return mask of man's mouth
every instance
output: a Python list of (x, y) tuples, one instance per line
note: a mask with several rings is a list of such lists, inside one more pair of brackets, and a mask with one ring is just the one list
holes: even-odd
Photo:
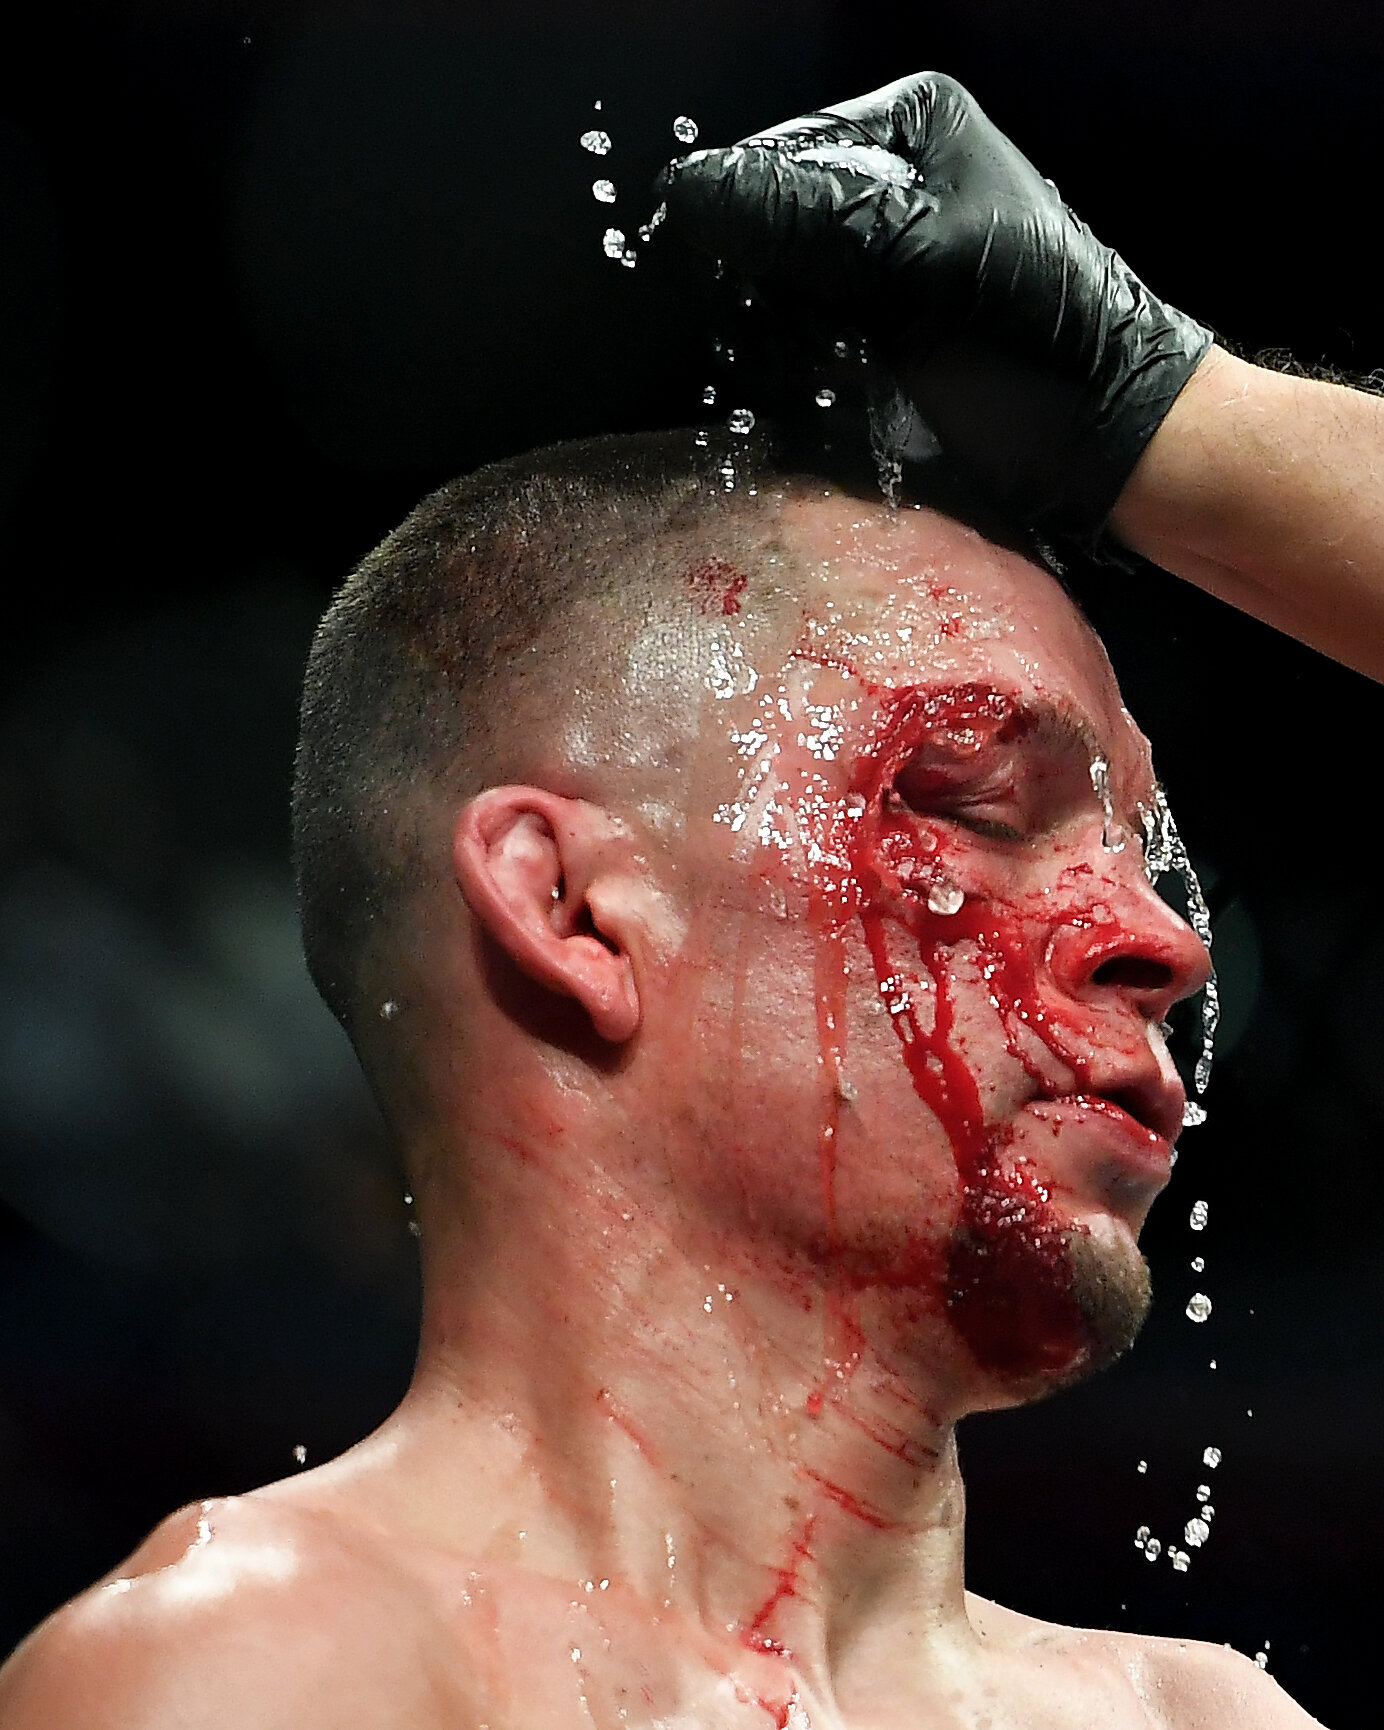
[(1171, 1099), (1153, 1098), (1151, 1091), (1142, 1089), (1107, 1093), (1086, 1093), (1032, 1100), (1020, 1115), (1050, 1128), (1052, 1135), (1074, 1130), (1097, 1151), (1117, 1189), (1162, 1189), (1171, 1172), (1173, 1139), (1181, 1124), (1181, 1105)]

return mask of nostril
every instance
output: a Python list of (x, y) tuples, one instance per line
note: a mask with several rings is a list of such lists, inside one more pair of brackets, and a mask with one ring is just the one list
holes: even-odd
[(1168, 989), (1174, 982), (1173, 970), (1168, 965), (1148, 958), (1136, 956), (1116, 956), (1102, 963), (1091, 976), (1093, 983), (1104, 986), (1122, 987), (1142, 991), (1160, 991)]

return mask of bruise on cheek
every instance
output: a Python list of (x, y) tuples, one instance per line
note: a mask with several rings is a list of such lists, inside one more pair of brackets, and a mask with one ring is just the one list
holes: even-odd
[(683, 584), (696, 605), (704, 614), (727, 616), (737, 614), (742, 610), (740, 598), (748, 587), (748, 578), (727, 561), (718, 557), (710, 557), (694, 565), (686, 574)]
[[(949, 1137), (962, 1201), (945, 1255), (910, 1254), (893, 1272), (857, 1283), (932, 1284), (953, 1326), (981, 1367), (1009, 1379), (1066, 1371), (1080, 1362), (1088, 1342), (1087, 1325), (1075, 1295), (1069, 1243), (1077, 1227), (1053, 1207), (1043, 1175), (1030, 1161), (1005, 1154), (1013, 1133), (1004, 1125), (987, 1125), (978, 1081), (959, 1047), (957, 1020), (961, 979), (978, 967), (1011, 1055), (1035, 1081), (1043, 1080), (1035, 1051), (1043, 1048), (1080, 1079), (1094, 1032), (1072, 1004), (1040, 990), (1037, 969), (1045, 932), (1061, 911), (1049, 902), (1036, 916), (994, 896), (958, 891), (948, 877), (948, 855), (955, 850), (893, 793), (895, 779), (924, 746), (965, 749), (1020, 732), (1025, 719), (1013, 700), (985, 685), (965, 684), (947, 690), (871, 689), (880, 706), (873, 737), (856, 762), (844, 807), (854, 818), (837, 848), (849, 858), (849, 871), (813, 896), (814, 920), (823, 957), (838, 948), (845, 924), (857, 919), (912, 1086)], [(821, 1161), (829, 1234), (836, 1237), (834, 1195), (835, 1109), (822, 1126)], [(820, 1028), (824, 1069), (837, 1069), (839, 1057), (831, 1025)], [(931, 982), (920, 1003), (916, 982)], [(818, 976), (819, 1004), (830, 1000)]]

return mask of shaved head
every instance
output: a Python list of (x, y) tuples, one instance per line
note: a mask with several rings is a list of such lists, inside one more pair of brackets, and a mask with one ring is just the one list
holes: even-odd
[(440, 874), (434, 823), (485, 786), (522, 779), (571, 793), (657, 805), (657, 781), (675, 769), (680, 738), (696, 720), (692, 693), (713, 653), (718, 620), (753, 612), (769, 620), (794, 614), (791, 555), (751, 488), (775, 474), (768, 446), (737, 441), (741, 485), (727, 490), (717, 454), (680, 431), (568, 443), (491, 465), (432, 494), (349, 577), (319, 627), (307, 666), (293, 800), (294, 848), (308, 966), (325, 1000), (354, 1037), (358, 1029), (365, 958), (388, 942), (405, 904)]

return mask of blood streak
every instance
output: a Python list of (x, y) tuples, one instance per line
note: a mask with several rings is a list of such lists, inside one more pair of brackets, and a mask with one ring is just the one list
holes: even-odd
[(748, 587), (748, 577), (720, 557), (710, 557), (691, 568), (684, 579), (685, 586), (705, 613), (732, 615), (742, 611), (740, 597)]
[(606, 1387), (597, 1389), (596, 1400), (612, 1421), (631, 1441), (639, 1453), (645, 1457), (656, 1471), (662, 1471), (661, 1463), (656, 1452), (648, 1440), (635, 1426), (622, 1406)]
[[(888, 1274), (862, 1272), (859, 1284), (905, 1284), (935, 1279), (952, 1324), (981, 1366), (1010, 1377), (1067, 1369), (1079, 1360), (1088, 1333), (1074, 1290), (1069, 1248), (1076, 1227), (1051, 1205), (1041, 1174), (1026, 1160), (1007, 1155), (1009, 1131), (986, 1124), (978, 1084), (955, 1041), (960, 950), (978, 963), (1011, 1053), (1031, 1075), (1038, 1075), (1029, 1041), (1039, 1040), (1079, 1077), (1084, 1069), (1078, 1023), (1065, 1024), (1059, 1006), (1038, 999), (1035, 937), (1014, 907), (971, 893), (951, 916), (929, 911), (926, 889), (945, 872), (945, 852), (920, 817), (891, 796), (894, 779), (928, 739), (976, 743), (1017, 738), (1027, 721), (1013, 700), (987, 686), (966, 684), (939, 693), (915, 687), (871, 692), (881, 702), (875, 736), (858, 761), (849, 791), (861, 813), (848, 840), (850, 893), (821, 899), (820, 934), (836, 942), (846, 921), (857, 919), (915, 1090), (948, 1135), (960, 1185), (961, 1210), (940, 1268), (919, 1247)], [(904, 982), (914, 975), (929, 984), (930, 1018)], [(892, 949), (901, 940), (915, 949), (920, 970), (897, 965)], [(827, 1215), (829, 1238), (838, 1238), (834, 1193)], [(836, 1061), (837, 1043), (823, 1041), (823, 1066)], [(835, 1117), (822, 1139), (835, 1158)]]
[(811, 1543), (815, 1522), (814, 1516), (807, 1516), (801, 1535), (793, 1541), (790, 1559), (785, 1567), (774, 1570), (774, 1584), (772, 1590), (741, 1635), (745, 1643), (759, 1650), (781, 1653), (785, 1650), (781, 1643), (771, 1638), (765, 1631), (780, 1603), (787, 1598), (797, 1597), (802, 1568), (812, 1557)]
[(871, 1508), (852, 1492), (809, 1468), (803, 1467), (802, 1472), (804, 1476), (816, 1483), (826, 1496), (854, 1518), (877, 1530), (899, 1530), (899, 1524)]

